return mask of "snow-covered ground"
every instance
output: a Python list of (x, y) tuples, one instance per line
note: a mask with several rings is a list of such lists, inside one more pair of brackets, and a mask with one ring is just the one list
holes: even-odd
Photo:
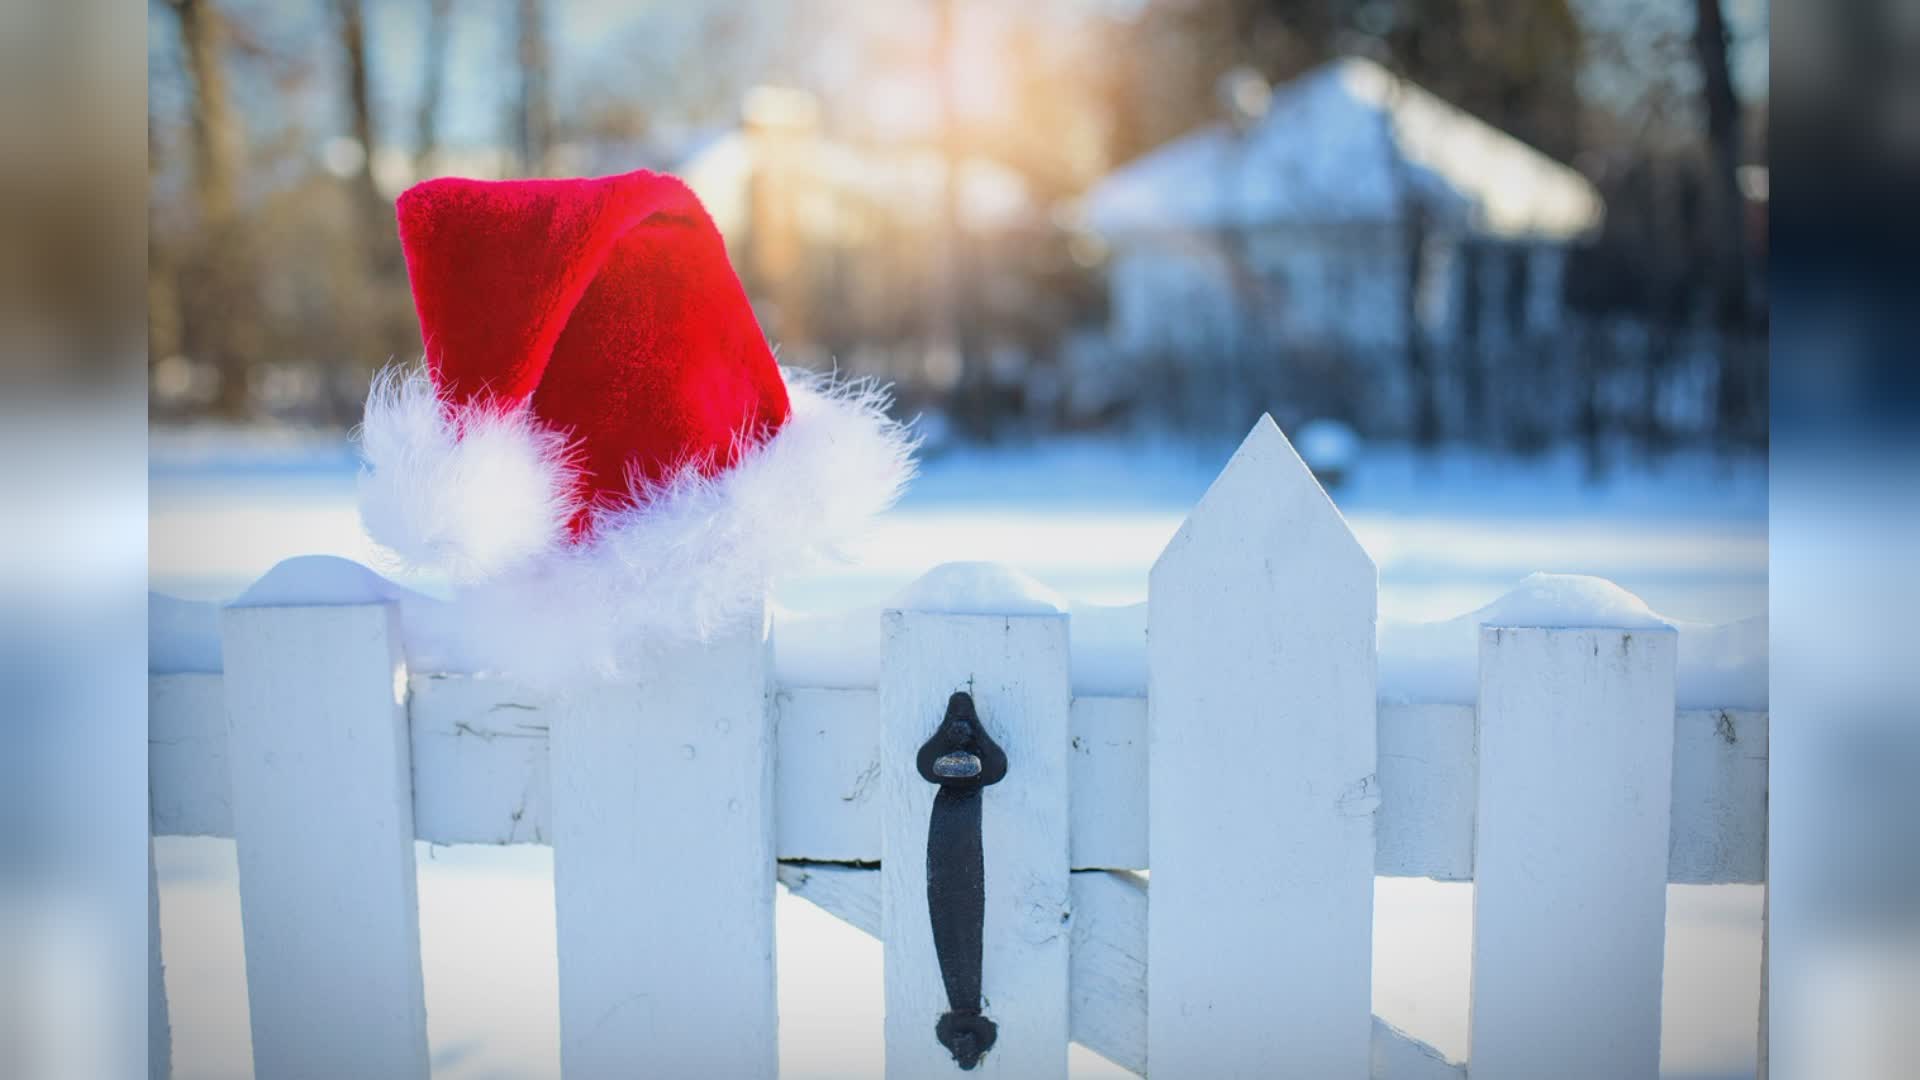
[[(1604, 486), (1588, 487), (1570, 454), (1522, 464), (1451, 452), (1427, 459), (1391, 450), (1365, 452), (1336, 500), (1380, 569), (1383, 689), (1446, 695), (1468, 669), (1458, 617), (1498, 601), (1505, 612), (1537, 615), (1541, 602), (1611, 605), (1633, 615), (1631, 601), (1587, 583), (1536, 582), (1509, 596), (1534, 570), (1597, 575), (1636, 595), (1703, 651), (1698, 694), (1743, 697), (1699, 704), (1764, 704), (1765, 622), (1767, 607), (1766, 473), (1761, 463), (1692, 458), (1653, 469), (1619, 469)], [(837, 613), (882, 605), (933, 565), (966, 559), (1008, 563), (1053, 590), (1085, 630), (1110, 633), (1102, 657), (1125, 657), (1132, 630), (1125, 607), (1145, 600), (1146, 570), (1233, 449), (1080, 441), (946, 455), (931, 462), (903, 504), (840, 566), (782, 584), (775, 596), (786, 620), (861, 621)], [(198, 600), (230, 600), (283, 557), (328, 553), (379, 566), (353, 512), (353, 456), (340, 441), (199, 432), (158, 433), (153, 442), (151, 568), (155, 591)], [(435, 1074), (450, 1077), (554, 1075), (558, 1055), (549, 851), (421, 847), (422, 930)], [(244, 1076), (250, 1058), (231, 842), (169, 838), (156, 844), (178, 1076)], [(1750, 1075), (1755, 1046), (1760, 899), (1757, 887), (1670, 888), (1664, 1071), (1669, 1076)], [(778, 907), (784, 1076), (879, 1076), (881, 999), (879, 944), (784, 894)], [(1465, 1057), (1472, 887), (1382, 878), (1376, 886), (1376, 1012), (1456, 1058)], [(861, 662), (842, 648), (823, 655), (787, 652), (783, 669), (812, 672)], [(1094, 1056), (1075, 1050), (1076, 1075), (1121, 1075)], [(1120, 685), (1130, 676), (1123, 664), (1103, 676)], [(407, 582), (434, 593), (439, 582)]]
[[(1685, 458), (1656, 469), (1621, 470), (1603, 487), (1586, 487), (1580, 462), (1569, 453), (1520, 464), (1458, 452), (1427, 459), (1388, 449), (1365, 454), (1335, 498), (1380, 570), (1382, 620), (1442, 620), (1487, 604), (1536, 569), (1609, 577), (1672, 618), (1722, 624), (1766, 612), (1766, 476), (1762, 462)], [(795, 610), (824, 611), (881, 603), (927, 568), (948, 561), (981, 560), (1012, 564), (1077, 602), (1124, 605), (1145, 599), (1145, 570), (1231, 453), (1230, 444), (1208, 448), (1074, 441), (945, 455), (928, 463), (899, 508), (853, 554), (854, 564), (781, 585), (778, 601)], [(195, 598), (229, 598), (284, 556), (307, 553), (336, 554), (378, 566), (378, 553), (362, 535), (353, 507), (354, 459), (342, 441), (163, 432), (154, 437), (152, 546), (154, 589)]]

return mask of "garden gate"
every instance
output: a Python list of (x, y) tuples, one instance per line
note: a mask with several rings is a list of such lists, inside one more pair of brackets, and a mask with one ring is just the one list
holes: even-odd
[[(659, 658), (646, 678), (543, 696), (498, 679), (410, 670), (394, 605), (317, 595), (221, 612), (222, 673), (156, 673), (150, 681), (153, 832), (236, 839), (256, 1074), (265, 1077), (424, 1077), (429, 1073), (413, 842), (553, 845), (563, 1072), (569, 1077), (775, 1075), (774, 880), (884, 942), (887, 1075), (954, 1076), (954, 1044), (935, 1024), (976, 1002), (995, 1031), (975, 1074), (1036, 1080), (1065, 1076), (1070, 1039), (1137, 1073), (1166, 1077), (1655, 1077), (1658, 1067), (1667, 884), (1764, 881), (1767, 717), (1760, 712), (1675, 710), (1676, 634), (1663, 629), (1485, 627), (1481, 632), (1478, 706), (1388, 704), (1376, 698), (1375, 567), (1274, 423), (1262, 419), (1152, 567), (1146, 697), (1075, 697), (1069, 680), (1069, 615), (885, 611), (878, 687), (774, 686), (762, 628)], [(1475, 882), (1470, 1066), (1449, 1062), (1370, 1012), (1375, 875)], [(959, 691), (1006, 762), (1004, 778), (936, 812), (937, 776), (916, 761)], [(159, 945), (153, 961), (155, 1075), (168, 1070)], [(951, 744), (941, 771), (975, 777), (985, 744)]]

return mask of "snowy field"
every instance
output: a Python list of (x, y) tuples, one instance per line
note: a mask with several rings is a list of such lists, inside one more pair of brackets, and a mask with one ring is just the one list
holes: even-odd
[[(1655, 470), (1622, 467), (1592, 488), (1571, 456), (1520, 464), (1451, 453), (1431, 460), (1385, 450), (1367, 455), (1335, 498), (1380, 570), (1383, 692), (1457, 694), (1467, 660), (1448, 621), (1501, 599), (1534, 570), (1608, 577), (1682, 628), (1683, 654), (1693, 642), (1696, 693), (1760, 699), (1700, 704), (1764, 704), (1767, 589), (1766, 477), (1762, 463), (1684, 459)], [(866, 621), (836, 613), (878, 607), (931, 566), (960, 559), (1007, 562), (1056, 590), (1082, 615), (1130, 633), (1128, 606), (1144, 601), (1148, 567), (1232, 450), (1072, 442), (936, 458), (898, 510), (842, 565), (782, 585), (775, 595), (785, 623), (826, 629)], [(422, 934), (435, 1075), (454, 1078), (553, 1076), (558, 1054), (550, 851), (543, 848), (421, 848), (419, 852)], [(282, 558), (319, 552), (380, 565), (353, 512), (353, 457), (341, 442), (203, 432), (157, 433), (152, 447), (151, 574), (156, 592), (198, 600), (230, 599)], [(225, 1077), (249, 1074), (246, 1002), (232, 842), (178, 838), (156, 842), (177, 1076)], [(1663, 1074), (1674, 1078), (1752, 1075), (1757, 1011), (1760, 889), (1746, 886), (1670, 887)], [(784, 893), (778, 905), (783, 1076), (879, 1076), (882, 960), (878, 943)], [(1455, 1058), (1465, 1057), (1472, 886), (1381, 878), (1376, 885), (1375, 1011)], [(806, 673), (852, 660), (789, 650), (781, 668)], [(1075, 1075), (1126, 1075), (1076, 1047)], [(408, 582), (433, 593), (439, 582)]]

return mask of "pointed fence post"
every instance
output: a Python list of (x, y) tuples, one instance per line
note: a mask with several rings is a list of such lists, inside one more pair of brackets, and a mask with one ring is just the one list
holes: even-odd
[(748, 628), (714, 641), (675, 648), (649, 660), (646, 672), (636, 681), (573, 687), (561, 697), (549, 736), (562, 1073), (573, 1080), (631, 1076), (773, 1077), (778, 1065), (774, 948), (773, 747), (764, 620), (755, 618)]
[[(883, 665), (880, 682), (882, 814), (882, 939), (884, 943), (886, 1073), (892, 1079), (961, 1076), (950, 1050), (936, 1038), (936, 1026), (950, 1007), (931, 931), (929, 899), (929, 825), (937, 789), (916, 770), (916, 754), (939, 727), (955, 691), (970, 692), (980, 721), (1007, 756), (1005, 778), (979, 792), (984, 882), (981, 965), (982, 1012), (998, 1026), (995, 1043), (971, 1075), (1042, 1080), (1067, 1076), (1071, 916), (1068, 820), (1068, 619), (1064, 614), (980, 615), (887, 610), (883, 618)], [(945, 848), (935, 858), (955, 857)]]
[(1479, 767), (1469, 1071), (1476, 1080), (1658, 1076), (1675, 711), (1676, 634), (1668, 629), (1566, 629), (1485, 627), (1481, 630), (1478, 721)]
[(255, 1073), (273, 1079), (369, 1076), (426, 1078), (429, 1073), (415, 868), (406, 670), (395, 607), (381, 602), (329, 606), (236, 606), (223, 609), (221, 628), (229, 738), (228, 751)]
[(1370, 1057), (1376, 712), (1376, 570), (1336, 509), (1270, 417), (1262, 417), (1155, 564), (1149, 581), (1149, 824), (1148, 1063), (1156, 1078), (1365, 1077)]

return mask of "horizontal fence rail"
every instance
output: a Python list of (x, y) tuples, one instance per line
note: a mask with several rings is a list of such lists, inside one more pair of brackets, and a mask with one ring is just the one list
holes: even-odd
[[(547, 757), (548, 724), (558, 706), (542, 695), (490, 677), (425, 674), (410, 677), (414, 820), (417, 839), (442, 844), (550, 844), (552, 835)], [(782, 861), (877, 862), (881, 856), (878, 693), (872, 689), (790, 687), (774, 694), (776, 851)], [(1379, 703), (1376, 875), (1472, 881), (1478, 765), (1473, 705)], [(1712, 709), (1675, 712), (1669, 881), (1676, 884), (1760, 883), (1765, 880), (1768, 715), (1763, 711)], [(1069, 832), (1071, 869), (1147, 870), (1146, 698), (1077, 696), (1069, 709)], [(150, 769), (154, 835), (233, 836), (221, 674), (187, 673), (150, 676)]]

